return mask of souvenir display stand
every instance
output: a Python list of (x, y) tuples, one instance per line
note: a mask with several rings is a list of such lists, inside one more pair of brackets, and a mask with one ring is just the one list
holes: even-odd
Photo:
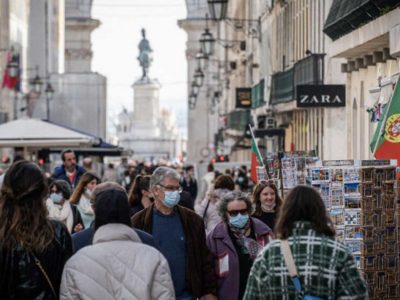
[(335, 226), (338, 239), (342, 240), (352, 252), (361, 271), (368, 285), (369, 299), (400, 299), (400, 265), (399, 258), (400, 232), (399, 207), (397, 203), (398, 195), (398, 178), (396, 170), (397, 161), (344, 161), (324, 161), (320, 167), (313, 167), (307, 168), (307, 183), (318, 189)]

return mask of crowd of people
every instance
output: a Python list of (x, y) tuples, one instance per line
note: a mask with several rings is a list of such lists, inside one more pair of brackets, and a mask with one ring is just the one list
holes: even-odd
[(200, 191), (192, 165), (182, 169), (163, 166), (138, 166), (125, 171), (118, 177), (117, 170), (106, 173), (102, 178), (80, 166), (73, 151), (67, 150), (60, 154), (63, 162), (49, 178), (36, 164), (21, 159), (15, 162), (6, 170), (0, 192), (0, 299), (206, 299), (300, 299), (312, 296), (316, 299), (367, 299), (367, 288), (352, 255), (345, 245), (335, 239), (335, 231), (319, 193), (311, 187), (297, 186), (282, 200), (273, 181), (259, 182), (253, 186), (243, 177), (248, 171), (242, 168), (218, 173), (210, 163)]

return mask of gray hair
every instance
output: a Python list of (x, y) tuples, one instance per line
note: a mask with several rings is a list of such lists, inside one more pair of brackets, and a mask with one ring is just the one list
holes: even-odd
[(228, 221), (226, 214), (228, 210), (227, 206), (228, 207), (229, 203), (235, 200), (244, 201), (246, 204), (248, 214), (251, 215), (251, 214), (253, 210), (252, 203), (248, 193), (246, 193), (238, 191), (231, 191), (233, 192), (226, 193), (220, 201), (219, 205), (218, 206), (218, 213), (224, 222)]
[(166, 178), (166, 177), (175, 179), (179, 181), (180, 180), (180, 176), (178, 172), (173, 169), (166, 167), (158, 167), (153, 173), (150, 178), (150, 188), (151, 188), (163, 182), (164, 178)]

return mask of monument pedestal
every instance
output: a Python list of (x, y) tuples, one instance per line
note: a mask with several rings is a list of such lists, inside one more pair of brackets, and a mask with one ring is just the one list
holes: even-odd
[(160, 137), (159, 123), (159, 91), (161, 86), (156, 79), (142, 78), (132, 85), (134, 92), (134, 112), (132, 137), (149, 139)]

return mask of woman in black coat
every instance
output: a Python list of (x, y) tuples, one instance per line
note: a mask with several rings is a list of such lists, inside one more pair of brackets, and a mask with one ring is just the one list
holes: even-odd
[(48, 193), (48, 188), (41, 170), (35, 164), (25, 161), (19, 161), (11, 166), (5, 175), (0, 197), (0, 299), (58, 299), (60, 283), (64, 264), (72, 254), (72, 243), (71, 238), (66, 228), (62, 223), (48, 220), (45, 203)]

